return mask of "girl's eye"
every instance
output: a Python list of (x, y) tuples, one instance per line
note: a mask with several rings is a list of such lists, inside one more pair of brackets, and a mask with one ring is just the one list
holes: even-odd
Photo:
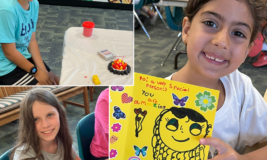
[(38, 119), (39, 118), (35, 118), (34, 121), (36, 122)]
[(211, 21), (205, 21), (204, 24), (210, 27), (212, 27), (217, 28), (217, 27), (215, 23)]
[(54, 114), (48, 114), (48, 117), (50, 117)]
[(170, 119), (172, 120), (169, 120), (166, 126), (167, 129), (171, 131), (176, 131), (178, 129), (179, 123), (178, 125), (178, 120), (174, 118)]
[(200, 135), (202, 131), (202, 127), (197, 123), (193, 123), (190, 127), (190, 133), (195, 136), (196, 136)]
[(244, 38), (246, 38), (244, 34), (243, 33), (238, 31), (234, 31), (232, 34), (239, 37)]

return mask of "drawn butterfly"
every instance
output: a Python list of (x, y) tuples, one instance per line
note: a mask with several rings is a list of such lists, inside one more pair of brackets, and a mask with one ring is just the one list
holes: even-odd
[(141, 152), (144, 158), (145, 157), (147, 153), (146, 152), (148, 148), (149, 147), (145, 146), (141, 149), (137, 146), (135, 145), (133, 146), (135, 151), (135, 155), (138, 156), (140, 155)]
[(126, 117), (125, 113), (121, 111), (121, 110), (118, 106), (114, 106), (114, 110), (113, 117), (117, 118), (115, 119), (121, 119), (119, 118), (125, 119)]
[(186, 96), (181, 99), (179, 99), (173, 92), (172, 95), (174, 102), (173, 100), (174, 105), (178, 106), (179, 105), (182, 107), (186, 106), (185, 105), (185, 101), (186, 103), (189, 97), (187, 96)]
[(124, 87), (122, 86), (111, 86), (111, 90), (113, 91), (117, 91), (118, 90), (120, 92), (124, 90)]

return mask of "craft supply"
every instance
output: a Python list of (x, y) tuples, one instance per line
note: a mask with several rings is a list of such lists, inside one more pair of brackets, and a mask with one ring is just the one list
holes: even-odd
[(101, 84), (101, 83), (97, 75), (93, 75), (92, 80), (93, 81), (95, 85), (97, 85)]
[(84, 21), (82, 25), (83, 27), (83, 35), (86, 37), (91, 37), (93, 30), (93, 29), (95, 26), (95, 24), (94, 23), (89, 21), (85, 21), (85, 23)]
[(106, 50), (102, 50), (98, 51), (98, 55), (104, 59), (108, 61), (109, 60), (111, 60), (115, 58), (115, 54), (114, 54), (108, 50), (104, 49)]
[(109, 71), (115, 73), (113, 74), (124, 75), (128, 75), (130, 73), (131, 69), (131, 67), (125, 62), (121, 59), (117, 59), (109, 63), (108, 67)]

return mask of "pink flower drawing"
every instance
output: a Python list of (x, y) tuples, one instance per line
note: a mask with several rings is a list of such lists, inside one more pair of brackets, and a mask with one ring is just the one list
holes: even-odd
[(111, 149), (110, 154), (110, 158), (115, 158), (118, 153), (117, 154), (117, 150), (113, 149)]
[(114, 133), (115, 132), (119, 132), (121, 129), (121, 125), (119, 123), (115, 123), (115, 125), (114, 123), (112, 127), (111, 127)]

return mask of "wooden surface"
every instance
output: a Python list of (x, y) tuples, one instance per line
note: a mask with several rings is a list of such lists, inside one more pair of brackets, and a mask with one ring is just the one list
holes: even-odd
[(20, 108), (19, 108), (12, 110), (6, 113), (0, 115), (0, 126), (1, 126), (8, 123), (13, 121), (19, 118)]
[(22, 91), (25, 91), (34, 87), (0, 87), (0, 98), (6, 97), (7, 96), (12, 95), (16, 93), (18, 93)]
[[(55, 94), (57, 96), (58, 100), (63, 102), (63, 105), (66, 109), (68, 103), (69, 104), (79, 107), (84, 108), (86, 116), (87, 115), (90, 113), (89, 107), (89, 103), (87, 87), (79, 86), (78, 87), (74, 87), (69, 89)], [(0, 115), (0, 126), (11, 122), (18, 119), (19, 118), (20, 108), (17, 108), (7, 112)], [(0, 87), (0, 98), (1, 98), (17, 93), (24, 91), (34, 87)], [(66, 100), (77, 95), (83, 93), (84, 104), (81, 104), (69, 101)], [(93, 89), (91, 86), (90, 91), (91, 95), (90, 96), (91, 101), (92, 101), (93, 95)]]

